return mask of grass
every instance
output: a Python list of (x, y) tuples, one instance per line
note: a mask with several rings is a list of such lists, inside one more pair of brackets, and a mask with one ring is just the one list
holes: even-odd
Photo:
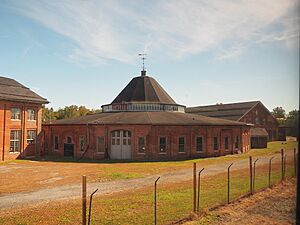
[[(92, 220), (92, 224), (133, 224), (146, 225), (153, 223), (153, 186), (141, 189), (137, 189), (130, 191), (125, 191), (110, 195), (100, 196), (95, 195), (93, 203)], [(0, 213), (0, 224), (18, 224), (80, 224), (81, 218), (81, 199), (76, 200), (59, 201), (21, 209), (6, 210)], [(189, 215), (192, 210), (192, 180), (185, 182), (181, 182), (170, 184), (166, 184), (161, 181), (158, 182), (157, 211), (158, 224), (166, 224), (180, 219)], [(225, 169), (224, 173), (213, 176), (207, 176), (202, 178), (201, 195), (201, 209), (207, 209), (220, 204), (225, 204), (227, 200), (227, 174)], [(231, 172), (231, 201), (249, 192), (249, 169), (245, 169)], [(261, 166), (258, 164), (256, 172), (256, 190), (260, 190), (268, 186), (268, 166)], [(281, 170), (280, 163), (277, 161), (272, 164), (272, 183), (280, 182), (281, 174)], [(287, 160), (287, 178), (294, 174), (293, 161)], [(207, 217), (204, 224), (214, 219)], [(127, 177), (125, 173), (116, 177)]]
[(145, 177), (140, 174), (136, 173), (129, 173), (117, 172), (113, 172), (110, 174), (109, 175), (111, 179), (111, 180), (126, 179), (140, 178)]
[[(0, 173), (0, 178), (6, 185), (0, 185), (0, 194), (37, 190), (44, 188), (48, 188), (70, 184), (80, 183), (82, 175), (86, 175), (89, 182), (100, 182), (121, 179), (127, 179), (143, 177), (150, 175), (177, 171), (181, 169), (189, 169), (194, 161), (203, 167), (207, 165), (226, 163), (248, 158), (250, 155), (254, 157), (267, 157), (275, 153), (279, 153), (282, 147), (287, 151), (291, 151), (298, 146), (296, 141), (289, 141), (287, 142), (272, 142), (268, 143), (268, 148), (264, 149), (253, 149), (245, 154), (241, 154), (229, 155), (221, 157), (196, 159), (177, 161), (151, 162), (121, 162), (99, 161), (84, 160), (79, 163), (71, 159), (47, 157), (38, 161), (22, 160), (17, 160), (0, 162), (0, 168), (8, 169), (4, 173)], [(26, 179), (23, 178), (26, 173)]]

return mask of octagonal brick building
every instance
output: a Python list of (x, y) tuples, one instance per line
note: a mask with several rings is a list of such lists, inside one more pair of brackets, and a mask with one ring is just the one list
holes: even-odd
[(134, 77), (113, 101), (109, 104), (102, 106), (102, 113), (84, 116), (74, 119), (69, 119), (59, 120), (52, 123), (43, 125), (43, 133), (42, 154), (62, 156), (71, 156), (77, 158), (124, 160), (146, 161), (151, 160), (174, 160), (218, 156), (246, 152), (250, 149), (250, 125), (245, 123), (222, 119), (208, 117), (189, 113), (185, 113), (185, 106), (176, 103), (157, 81), (153, 78), (146, 75), (146, 71), (142, 70), (140, 76)]

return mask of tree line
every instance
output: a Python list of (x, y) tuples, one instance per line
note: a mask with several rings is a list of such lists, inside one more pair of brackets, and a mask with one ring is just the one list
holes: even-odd
[(51, 106), (51, 108), (43, 107), (42, 115), (42, 119), (43, 123), (49, 123), (55, 121), (55, 120), (66, 119), (76, 118), (81, 116), (90, 115), (98, 113), (100, 113), (103, 111), (100, 109), (89, 109), (84, 106), (70, 105), (72, 106), (66, 106), (63, 108), (59, 108), (58, 110), (54, 110)]
[(286, 132), (287, 136), (293, 136), (298, 137), (299, 133), (299, 110), (293, 110), (287, 113), (286, 112), (282, 107), (277, 107), (273, 109), (272, 113), (275, 118), (276, 118), (280, 125), (286, 127)]

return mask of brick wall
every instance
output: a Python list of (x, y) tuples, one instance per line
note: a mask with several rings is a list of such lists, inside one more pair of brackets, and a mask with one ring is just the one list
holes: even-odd
[(272, 141), (280, 139), (279, 138), (278, 131), (278, 127), (279, 125), (275, 118), (272, 116), (268, 109), (265, 108), (262, 104), (258, 104), (252, 109), (243, 116), (239, 121), (242, 122), (250, 123), (254, 124), (255, 127), (265, 128), (269, 135), (268, 141)]
[[(64, 155), (64, 145), (68, 136), (72, 138), (72, 144), (74, 144), (74, 157), (79, 158), (84, 154), (84, 158), (97, 159), (104, 159), (106, 155), (103, 153), (97, 153), (97, 136), (104, 137), (107, 151), (110, 155), (111, 143), (111, 132), (117, 130), (126, 130), (131, 131), (131, 156), (133, 160), (173, 160), (217, 156), (237, 153), (238, 152), (247, 152), (250, 148), (250, 136), (249, 127), (229, 126), (187, 126), (143, 125), (55, 125), (43, 125), (44, 139), (40, 143), (44, 146), (43, 153), (50, 155), (55, 155), (60, 157)], [(146, 153), (138, 153), (138, 137), (146, 137)], [(167, 150), (164, 154), (159, 151), (159, 137), (166, 137), (167, 141)], [(203, 138), (203, 152), (196, 152), (196, 137), (199, 136)], [(79, 136), (85, 136), (87, 151), (80, 151), (79, 140)], [(184, 152), (178, 152), (178, 141), (179, 137), (184, 137), (185, 143)], [(59, 142), (58, 149), (54, 150), (53, 141), (54, 136), (58, 136)], [(218, 137), (218, 151), (213, 151), (213, 138)], [(239, 143), (238, 148), (235, 148), (235, 142), (237, 135), (239, 138)], [(228, 148), (226, 151), (224, 144), (226, 136), (228, 139)]]
[[(18, 158), (22, 158), (35, 155), (36, 149), (37, 144), (27, 144), (27, 130), (29, 129), (36, 130), (38, 136), (41, 131), (41, 124), (42, 110), (40, 104), (35, 104), (25, 103), (6, 101), (0, 101), (0, 160), (9, 160)], [(10, 130), (21, 130), (21, 140), (20, 142), (21, 148), (20, 152), (12, 153), (10, 151)], [(11, 108), (21, 108), (21, 120), (11, 120)], [(27, 111), (29, 109), (34, 109), (36, 112), (36, 121), (28, 121), (27, 116), (28, 116)]]

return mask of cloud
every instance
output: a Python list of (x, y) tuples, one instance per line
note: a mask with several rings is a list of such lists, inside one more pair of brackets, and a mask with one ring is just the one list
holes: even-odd
[(217, 59), (221, 60), (224, 59), (236, 58), (236, 57), (240, 56), (245, 48), (245, 46), (240, 46), (236, 45), (238, 46), (232, 46), (231, 48), (220, 50), (217, 55)]
[(72, 51), (68, 57), (72, 62), (91, 61), (97, 63), (107, 60), (115, 60), (127, 63), (133, 62), (139, 52), (145, 51), (156, 56), (168, 57), (172, 59), (181, 59), (194, 54), (199, 54), (206, 51), (215, 51), (218, 59), (226, 59), (239, 56), (251, 44), (265, 43), (275, 41), (282, 41), (299, 38), (299, 29), (296, 23), (298, 15), (294, 8), (298, 5), (297, 0), (287, 0), (283, 1), (277, 0), (251, 1), (245, 0), (239, 1), (229, 0), (225, 1), (213, 0), (205, 0), (157, 1), (73, 1), (69, 0), (61, 1), (29, 1), (16, 1), (11, 3), (10, 8), (16, 12), (31, 19), (52, 30), (70, 39), (76, 47)]

